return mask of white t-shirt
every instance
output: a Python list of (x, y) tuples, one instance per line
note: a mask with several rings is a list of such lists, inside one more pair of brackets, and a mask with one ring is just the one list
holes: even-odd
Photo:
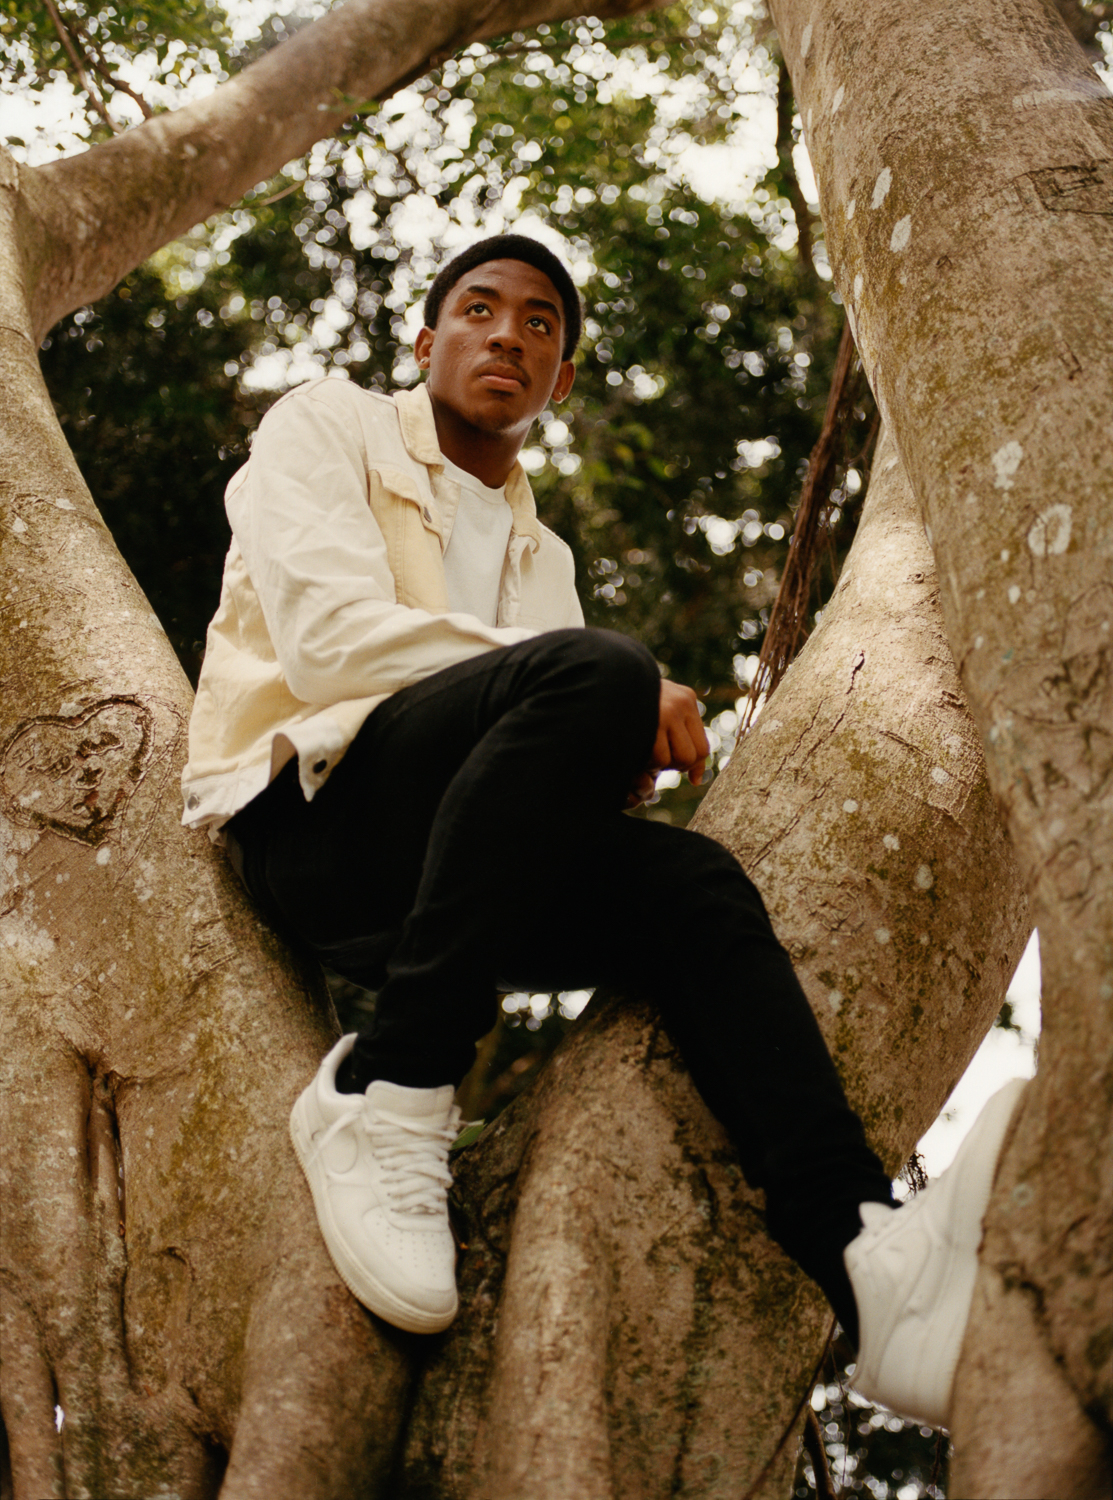
[(443, 561), (450, 610), (469, 613), (490, 627), (496, 624), (500, 585), (513, 518), (505, 493), (505, 486), (495, 489), (485, 486), (479, 479), (445, 459), (445, 474), (460, 485), (460, 501)]

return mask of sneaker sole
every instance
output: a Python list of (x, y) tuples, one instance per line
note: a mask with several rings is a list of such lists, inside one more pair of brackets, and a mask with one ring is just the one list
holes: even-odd
[(414, 1333), (440, 1333), (451, 1324), (458, 1310), (458, 1298), (447, 1313), (432, 1313), (401, 1300), (377, 1279), (348, 1252), (335, 1224), (327, 1195), (315, 1182), (309, 1166), (312, 1137), (303, 1094), (296, 1102), (290, 1115), (289, 1134), (298, 1160), (311, 1193), (321, 1234), (335, 1268), (355, 1298), (367, 1309), (395, 1327)]
[(985, 1211), (989, 1202), (1004, 1139), (1026, 1081), (1017, 1079), (1007, 1084), (986, 1104), (951, 1165), (921, 1196), (922, 1211), (946, 1224), (953, 1261), (945, 1288), (918, 1330), (909, 1317), (902, 1330), (899, 1318), (884, 1341), (876, 1372), (869, 1369), (863, 1360), (853, 1383), (864, 1395), (910, 1417), (937, 1427), (949, 1427), (954, 1382), (974, 1294)]

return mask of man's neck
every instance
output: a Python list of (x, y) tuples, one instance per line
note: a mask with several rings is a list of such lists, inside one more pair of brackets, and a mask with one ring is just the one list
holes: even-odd
[(503, 487), (518, 457), (525, 435), (514, 431), (503, 433), (484, 432), (469, 424), (431, 396), (431, 402), (439, 446), (443, 455), (459, 468), (472, 475), (488, 488), (498, 489)]

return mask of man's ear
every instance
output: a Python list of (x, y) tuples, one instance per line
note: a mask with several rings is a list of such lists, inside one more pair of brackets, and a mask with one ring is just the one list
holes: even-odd
[(564, 361), (561, 365), (550, 399), (556, 402), (563, 402), (571, 391), (575, 376), (575, 367), (572, 361)]
[(414, 348), (415, 358), (419, 368), (427, 369), (435, 337), (435, 330), (423, 326), (418, 332)]

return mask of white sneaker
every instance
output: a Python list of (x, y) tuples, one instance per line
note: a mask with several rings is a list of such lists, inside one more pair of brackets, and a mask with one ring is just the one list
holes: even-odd
[(450, 1324), (457, 1310), (454, 1243), (447, 1214), (447, 1191), (452, 1183), (446, 1157), (458, 1133), (460, 1116), (451, 1085), (423, 1090), (375, 1080), (363, 1094), (340, 1093), (336, 1088), (336, 1071), (355, 1043), (355, 1034), (343, 1037), (324, 1060), (316, 1076), (295, 1103), (290, 1120), (290, 1135), (311, 1190), (321, 1231), (335, 1267), (359, 1302), (393, 1325), (414, 1332), (438, 1332)]
[(905, 1416), (936, 1427), (949, 1427), (954, 1378), (972, 1303), (984, 1217), (1004, 1136), (1025, 1081), (1016, 1078), (999, 1091), (985, 1106), (947, 1171), (897, 1210), (875, 1202), (860, 1205), (864, 1230), (844, 1249), (844, 1260), (857, 1302), (861, 1345), (852, 1385), (862, 1395)]

